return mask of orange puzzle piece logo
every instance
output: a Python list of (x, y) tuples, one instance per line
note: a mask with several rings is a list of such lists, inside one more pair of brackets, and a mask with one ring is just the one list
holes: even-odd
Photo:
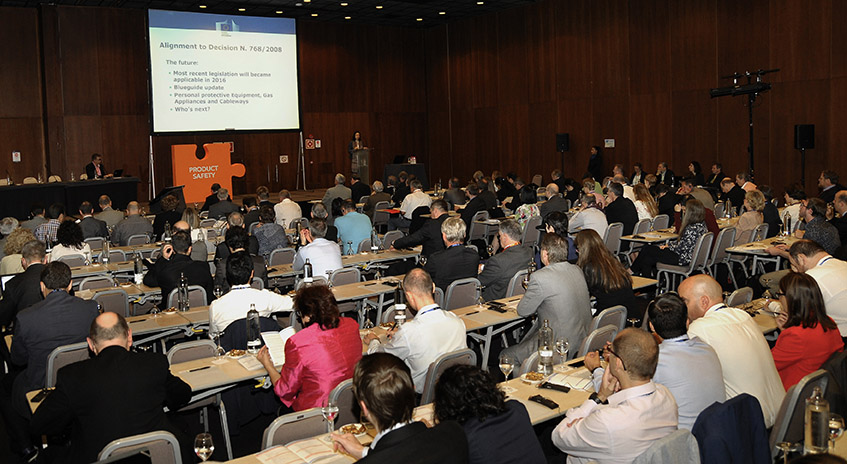
[(218, 183), (232, 193), (232, 177), (244, 177), (246, 170), (245, 166), (240, 163), (231, 163), (230, 143), (211, 143), (202, 145), (206, 156), (202, 159), (198, 159), (196, 154), (197, 144), (171, 145), (174, 185), (185, 185), (183, 191), (186, 203), (202, 202), (211, 192), (210, 188), (213, 183)]

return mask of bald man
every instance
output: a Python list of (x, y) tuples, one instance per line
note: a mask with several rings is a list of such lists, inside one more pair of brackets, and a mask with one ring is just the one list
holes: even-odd
[(151, 238), (153, 234), (153, 227), (150, 221), (140, 215), (140, 207), (138, 202), (132, 200), (127, 207), (127, 217), (115, 226), (111, 236), (111, 243), (117, 245), (126, 246), (129, 238), (133, 235), (144, 234)]
[(714, 349), (719, 359), (723, 373), (727, 400), (742, 393), (747, 393), (757, 398), (762, 408), (765, 423), (768, 428), (773, 426), (785, 392), (768, 345), (758, 324), (744, 311), (729, 307), (723, 303), (722, 289), (718, 282), (708, 275), (695, 275), (684, 280), (677, 291), (685, 302), (688, 310), (689, 322), (688, 334), (690, 338), (698, 337)]
[(162, 409), (166, 406), (173, 411), (188, 403), (191, 397), (191, 387), (170, 373), (168, 361), (164, 355), (146, 351), (131, 352), (132, 334), (125, 319), (116, 313), (106, 312), (97, 317), (90, 326), (87, 342), (95, 357), (63, 367), (58, 372), (56, 388), (41, 404), (32, 419), (31, 429), (38, 434), (56, 435), (71, 427), (71, 447), (65, 458), (70, 462), (95, 462), (100, 450), (111, 441), (118, 438), (160, 430), (170, 431), (180, 440), (183, 459), (191, 459), (191, 444), (179, 429), (170, 424)]
[(564, 199), (560, 193), (558, 185), (555, 183), (551, 183), (546, 186), (547, 197), (547, 201), (540, 205), (540, 213), (542, 218), (546, 218), (548, 214), (554, 211), (566, 212), (568, 208), (568, 202)]

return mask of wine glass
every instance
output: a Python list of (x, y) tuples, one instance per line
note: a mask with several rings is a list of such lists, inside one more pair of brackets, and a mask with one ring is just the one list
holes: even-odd
[(321, 411), (324, 418), (327, 422), (327, 433), (330, 434), (334, 431), (334, 421), (338, 414), (339, 410), (337, 403), (328, 399), (323, 401)]
[(215, 299), (218, 299), (223, 295), (223, 291), (221, 286), (220, 285), (216, 285), (214, 288), (213, 293), (215, 297)]
[(557, 339), (555, 343), (555, 348), (556, 352), (560, 355), (563, 363), (566, 361), (569, 348), (569, 342), (566, 337), (562, 337)]
[(427, 257), (423, 255), (420, 255), (419, 262), (419, 264), (423, 267), (425, 267), (427, 262)]
[(829, 419), (829, 451), (834, 452), (835, 441), (840, 438), (844, 431), (845, 427), (845, 423), (843, 417), (835, 413), (831, 413)]
[(196, 436), (194, 443), (195, 454), (204, 462), (208, 460), (212, 455), (214, 451), (214, 447), (213, 440), (211, 434), (207, 433), (201, 433)]
[(796, 450), (796, 448), (794, 444), (790, 442), (780, 442), (775, 445), (783, 452), (783, 464), (789, 464), (789, 453)]
[(521, 283), (522, 286), (524, 290), (527, 290), (528, 288), (529, 283), (530, 279), (530, 275), (528, 274), (529, 273), (525, 274)]
[(487, 252), (489, 257), (494, 255), (494, 248), (493, 244), (488, 244), (487, 248)]
[(223, 334), (223, 332), (219, 331), (212, 332), (212, 336), (215, 342), (216, 346), (216, 354), (215, 359), (219, 359), (223, 358), (226, 352), (222, 347), (220, 343), (220, 338)]
[(514, 369), (515, 359), (510, 355), (505, 353), (500, 355), (499, 360), (499, 366), (501, 371), (505, 377), (505, 381), (507, 381), (509, 376)]

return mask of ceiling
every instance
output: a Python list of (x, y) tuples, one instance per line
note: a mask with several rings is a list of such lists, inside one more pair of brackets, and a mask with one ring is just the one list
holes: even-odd
[(34, 7), (43, 4), (151, 9), (160, 9), (260, 16), (277, 16), (322, 21), (410, 27), (428, 27), (449, 22), (454, 20), (507, 9), (535, 2), (540, 0), (205, 0), (195, 1), (173, 0), (0, 0), (0, 6)]

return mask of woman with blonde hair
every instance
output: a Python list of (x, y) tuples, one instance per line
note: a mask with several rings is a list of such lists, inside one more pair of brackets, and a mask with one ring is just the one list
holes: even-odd
[(736, 226), (737, 233), (734, 245), (739, 245), (748, 243), (751, 239), (754, 229), (759, 225), (763, 223), (764, 217), (762, 212), (765, 205), (765, 199), (763, 193), (757, 190), (746, 191), (743, 204), (745, 212), (739, 217)]
[(596, 298), (595, 308), (600, 311), (613, 306), (620, 305), (625, 306), (630, 314), (635, 310), (636, 300), (632, 286), (632, 278), (618, 259), (609, 251), (600, 235), (594, 229), (585, 229), (576, 234), (575, 243), (578, 254), (577, 266), (583, 271), (590, 295)]
[(638, 216), (639, 220), (646, 219), (653, 219), (658, 213), (658, 207), (656, 202), (650, 193), (647, 187), (643, 184), (636, 184), (633, 188), (636, 200), (634, 203)]
[(6, 238), (4, 249), (5, 256), (0, 263), (0, 275), (19, 273), (24, 271), (21, 261), (21, 248), (28, 242), (36, 239), (32, 231), (25, 228), (16, 228)]
[(200, 239), (200, 218), (198, 212), (192, 207), (188, 207), (182, 212), (181, 220), (186, 222), (189, 225), (191, 233), (191, 237), (192, 243)]

